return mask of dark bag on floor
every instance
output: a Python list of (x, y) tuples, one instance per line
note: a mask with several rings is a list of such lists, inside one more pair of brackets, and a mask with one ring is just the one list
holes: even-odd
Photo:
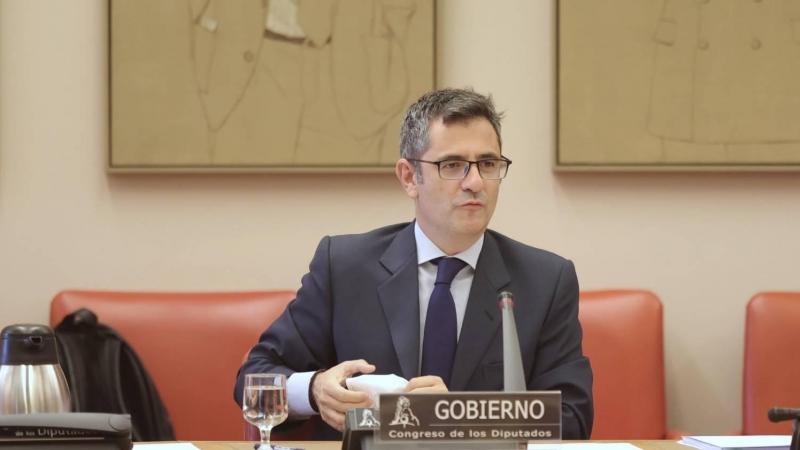
[(111, 327), (98, 323), (97, 316), (88, 309), (81, 309), (64, 318), (54, 329), (58, 344), (60, 363), (68, 381), (74, 412), (94, 412), (130, 414), (132, 421), (132, 437), (135, 442), (154, 441), (175, 441), (171, 420), (146, 369), (130, 345)]

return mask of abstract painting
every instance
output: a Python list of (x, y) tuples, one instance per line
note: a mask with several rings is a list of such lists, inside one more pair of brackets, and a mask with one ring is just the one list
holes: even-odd
[(800, 0), (622, 0), (606, 1), (558, 0), (558, 139), (555, 161), (556, 170), (799, 170), (800, 162)]
[(399, 123), (407, 107), (434, 85), (434, 0), (109, 0), (110, 67), (110, 139), (108, 167), (111, 172), (168, 171), (386, 171), (398, 160)]

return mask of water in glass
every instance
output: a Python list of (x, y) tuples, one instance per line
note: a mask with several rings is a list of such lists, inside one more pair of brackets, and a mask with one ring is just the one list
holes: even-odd
[(251, 386), (245, 388), (244, 416), (247, 421), (257, 427), (267, 426), (271, 428), (281, 423), (286, 419), (288, 414), (286, 406), (286, 391), (284, 386)]

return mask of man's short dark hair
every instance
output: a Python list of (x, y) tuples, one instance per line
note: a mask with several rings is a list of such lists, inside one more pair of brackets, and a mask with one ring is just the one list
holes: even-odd
[[(440, 118), (445, 125), (455, 122), (466, 123), (476, 118), (485, 118), (492, 126), (497, 136), (499, 146), (502, 151), (501, 124), (502, 114), (496, 111), (491, 95), (485, 96), (476, 92), (471, 88), (447, 88), (431, 91), (422, 96), (416, 103), (410, 106), (402, 122), (400, 138), (400, 157), (407, 159), (420, 159), (429, 147), (429, 132), (431, 124)], [(421, 180), (418, 162), (412, 162), (419, 180)]]

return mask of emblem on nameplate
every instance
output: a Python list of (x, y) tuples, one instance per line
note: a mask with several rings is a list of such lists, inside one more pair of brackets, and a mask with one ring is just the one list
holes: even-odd
[(376, 410), (368, 408), (360, 408), (356, 410), (360, 417), (358, 423), (358, 427), (369, 428), (379, 428), (380, 424), (379, 420), (375, 416)]
[(419, 426), (419, 420), (413, 413), (410, 400), (405, 395), (401, 395), (397, 398), (394, 416), (393, 420), (389, 424), (390, 426), (401, 425), (404, 429), (407, 426)]

